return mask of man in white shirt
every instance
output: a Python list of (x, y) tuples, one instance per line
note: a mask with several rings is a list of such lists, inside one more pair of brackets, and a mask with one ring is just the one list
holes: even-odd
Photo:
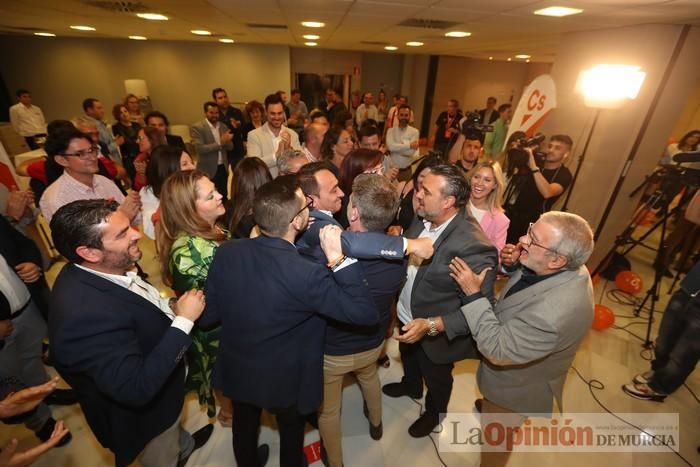
[(277, 155), (287, 149), (302, 150), (297, 133), (284, 125), (285, 116), (284, 105), (280, 97), (276, 94), (271, 94), (266, 97), (265, 102), (265, 106), (267, 121), (264, 125), (252, 131), (248, 135), (247, 149), (248, 151), (246, 157), (257, 157), (263, 160), (267, 165), (273, 177), (278, 176), (277, 161)]
[(398, 179), (402, 181), (407, 180), (411, 177), (411, 163), (419, 154), (419, 130), (408, 125), (410, 117), (411, 111), (409, 106), (404, 104), (399, 107), (398, 114), (399, 125), (388, 130), (386, 139), (386, 143), (389, 150), (392, 164), (399, 168)]
[[(398, 96), (397, 103), (389, 109), (385, 122), (384, 133), (385, 137), (390, 128), (399, 126), (399, 122), (398, 113), (399, 108), (404, 105), (408, 105), (408, 100), (406, 96)], [(410, 110), (408, 122), (409, 124), (413, 124), (415, 121), (414, 114), (412, 110)]]
[(374, 103), (374, 97), (371, 92), (367, 92), (364, 96), (364, 102), (358, 106), (355, 115), (358, 128), (361, 128), (364, 122), (369, 119), (374, 120), (376, 123), (378, 119), (378, 110)]
[(234, 134), (227, 126), (220, 122), (220, 110), (216, 102), (210, 101), (204, 103), (203, 107), (205, 114), (205, 119), (192, 125), (191, 130), (192, 141), (198, 156), (198, 168), (207, 173), (209, 177), (214, 183), (217, 190), (226, 201), (228, 192), (228, 165), (227, 152), (233, 150), (233, 142)]
[(47, 140), (45, 148), (50, 161), (63, 167), (64, 173), (45, 190), (39, 202), (40, 209), (45, 218), (50, 221), (54, 213), (62, 206), (73, 201), (83, 199), (112, 199), (121, 205), (120, 209), (130, 220), (134, 224), (140, 223), (139, 215), (141, 204), (138, 193), (130, 190), (126, 198), (112, 180), (98, 174), (98, 164), (99, 146), (95, 145), (89, 137), (75, 128), (68, 128), (52, 134)]
[(191, 342), (190, 332), (205, 306), (203, 291), (189, 290), (179, 300), (163, 299), (155, 288), (138, 277), (132, 270), (142, 255), (137, 243), (141, 235), (112, 200), (81, 200), (67, 204), (57, 211), (50, 225), (56, 248), (70, 263), (62, 269), (54, 285), (49, 333), (55, 368), (75, 390), (89, 426), (100, 443), (114, 453), (117, 465), (129, 465), (138, 460), (143, 467), (174, 467), (185, 464), (192, 451), (205, 443), (214, 427), (209, 424), (191, 436), (179, 426), (184, 399), (185, 366), (183, 358)]
[(39, 149), (36, 139), (42, 137), (46, 137), (46, 122), (43, 114), (40, 108), (32, 104), (32, 98), (30, 92), (25, 89), (19, 89), (16, 94), (18, 103), (10, 107), (10, 120), (13, 127), (18, 134), (24, 138), (28, 145), (32, 150)]

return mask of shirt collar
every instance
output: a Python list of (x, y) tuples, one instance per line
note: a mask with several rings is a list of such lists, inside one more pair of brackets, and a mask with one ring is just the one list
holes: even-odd
[(126, 288), (128, 288), (135, 281), (134, 277), (137, 276), (136, 272), (129, 271), (124, 275), (120, 275), (107, 273), (100, 271), (95, 270), (78, 264), (74, 264), (79, 268), (96, 275)]
[(211, 123), (208, 119), (205, 119), (205, 120), (211, 129), (218, 129), (219, 127), (220, 122), (217, 122), (216, 126)]
[(436, 228), (435, 229), (431, 229), (432, 224), (433, 223), (425, 219), (422, 220), (425, 228), (427, 231), (433, 234), (437, 233), (441, 234), (457, 215), (459, 213), (456, 213), (446, 221)]

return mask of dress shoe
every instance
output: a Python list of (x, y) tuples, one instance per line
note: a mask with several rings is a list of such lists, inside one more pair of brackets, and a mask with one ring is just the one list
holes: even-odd
[(414, 399), (420, 399), (422, 396), (422, 389), (415, 390), (411, 390), (406, 384), (402, 382), (392, 383), (387, 384), (382, 387), (382, 392), (387, 396), (396, 398), (404, 396), (408, 396)]
[(189, 454), (183, 458), (180, 458), (177, 464), (177, 467), (183, 467), (187, 464), (188, 460), (195, 451), (203, 446), (209, 439), (212, 433), (214, 428), (213, 424), (208, 424), (191, 434), (194, 441), (194, 445), (192, 449)]
[(369, 426), (369, 434), (373, 440), (380, 440), (383, 435), (383, 424), (380, 422), (378, 426), (374, 426), (369, 420), (369, 413), (366, 401), (363, 401), (363, 415), (367, 418)]
[(56, 389), (44, 399), (44, 403), (51, 405), (69, 405), (76, 404), (78, 400), (76, 393), (71, 389)]
[(648, 400), (658, 402), (663, 402), (667, 395), (667, 394), (655, 391), (646, 384), (633, 384), (622, 385), (622, 390), (627, 394), (637, 399), (644, 400)]
[[(42, 442), (46, 442), (50, 439), (53, 432), (56, 424), (56, 420), (50, 416), (49, 418), (42, 427), (42, 428), (35, 432), (35, 434)], [(56, 445), (56, 447), (61, 447), (67, 444), (71, 441), (72, 437), (71, 433), (67, 432)]]
[(265, 466), (268, 460), (270, 451), (269, 446), (268, 444), (261, 444), (258, 448), (258, 457), (260, 465), (263, 467)]
[(638, 374), (633, 378), (633, 383), (638, 384), (648, 384), (652, 377), (654, 373), (653, 370), (648, 370), (648, 371)]
[(436, 414), (428, 412), (424, 412), (409, 428), (408, 431), (411, 436), (417, 438), (421, 438), (429, 435), (440, 422), (439, 418), (439, 414)]

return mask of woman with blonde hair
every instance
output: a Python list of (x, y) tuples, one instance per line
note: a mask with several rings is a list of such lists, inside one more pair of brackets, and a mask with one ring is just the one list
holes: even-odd
[[(216, 191), (214, 184), (203, 171), (196, 170), (175, 172), (164, 182), (160, 194), (160, 222), (157, 230), (161, 271), (164, 279), (172, 288), (178, 296), (192, 288), (203, 289), (216, 250), (220, 244), (229, 239), (229, 233), (216, 222), (225, 212), (221, 194)], [(193, 344), (189, 351), (189, 369), (185, 390), (197, 392), (200, 404), (207, 409), (208, 416), (213, 417), (216, 413), (212, 375), (218, 352), (220, 327), (206, 331), (195, 326), (192, 335)], [(216, 391), (221, 407), (218, 418), (223, 426), (231, 426), (232, 408), (231, 401)]]
[(499, 163), (492, 161), (479, 163), (467, 173), (466, 177), (470, 187), (470, 196), (466, 207), (470, 213), (479, 223), (485, 234), (498, 250), (500, 255), (501, 250), (505, 245), (507, 233), (510, 222), (509, 218), (505, 215), (501, 206), (505, 185), (503, 173)]

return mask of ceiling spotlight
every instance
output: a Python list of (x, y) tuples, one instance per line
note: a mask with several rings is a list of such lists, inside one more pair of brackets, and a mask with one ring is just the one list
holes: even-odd
[(562, 17), (581, 13), (584, 11), (581, 9), (573, 8), (557, 6), (554, 6), (534, 11), (535, 15), (549, 16), (558, 17)]
[(148, 20), (161, 21), (167, 21), (169, 18), (166, 16), (161, 14), (153, 13), (137, 13), (137, 17)]
[(319, 35), (311, 34), (308, 34), (301, 36), (305, 39), (313, 41), (316, 40), (320, 39), (320, 37)]
[(82, 31), (96, 31), (96, 29), (94, 27), (81, 25), (72, 25), (71, 24), (70, 29)]
[(36, 32), (33, 34), (37, 36), (48, 37), (55, 37), (56, 35), (52, 33), (46, 32)]
[(224, 43), (230, 44), (236, 42), (232, 39), (228, 38), (223, 38), (219, 39), (219, 42)]
[(405, 43), (407, 44), (405, 45), (412, 47), (419, 47), (424, 45), (424, 43), (423, 42), (415, 41), (410, 41)]
[(522, 59), (527, 59), (531, 58), (531, 56), (526, 54), (519, 54), (515, 56), (515, 58)]
[(196, 35), (203, 36), (209, 36), (213, 34), (210, 31), (206, 30), (191, 30), (191, 33)]
[(493, 56), (489, 56), (488, 58), (489, 60), (493, 60)]
[(398, 47), (394, 46), (385, 46), (384, 49), (389, 51), (393, 51), (398, 50)]
[(305, 42), (304, 44), (307, 46), (313, 47), (318, 45), (318, 43), (316, 42)]
[(512, 61), (511, 57), (509, 57), (508, 56), (507, 61), (511, 62), (509, 61)]
[(321, 28), (325, 27), (325, 23), (321, 22), (311, 21), (303, 21), (301, 24), (302, 26), (312, 28)]
[(445, 35), (446, 37), (457, 38), (461, 38), (471, 36), (471, 32), (457, 31), (446, 32)]
[(139, 40), (141, 41), (146, 40), (148, 39), (144, 36), (132, 35), (133, 36), (128, 36), (129, 39), (135, 40)]

